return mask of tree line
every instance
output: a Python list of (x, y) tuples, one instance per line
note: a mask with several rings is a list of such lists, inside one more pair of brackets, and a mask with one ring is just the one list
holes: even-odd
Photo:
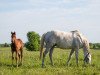
[(89, 46), (90, 44), (90, 49), (100, 49), (100, 43), (90, 43)]
[[(26, 36), (27, 36), (28, 41), (25, 43), (24, 44), (24, 45), (27, 49), (29, 51), (38, 51), (40, 47), (40, 35), (37, 33), (33, 31), (29, 31), (31, 32), (28, 32)], [(89, 46), (90, 44), (90, 49), (100, 49), (100, 43), (90, 43)], [(10, 44), (6, 43), (2, 44), (0, 44), (0, 47), (10, 47)]]

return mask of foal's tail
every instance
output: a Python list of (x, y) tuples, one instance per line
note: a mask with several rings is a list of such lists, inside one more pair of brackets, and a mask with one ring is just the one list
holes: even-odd
[(44, 42), (45, 34), (43, 34), (41, 39), (40, 46), (40, 58), (41, 60), (43, 50)]

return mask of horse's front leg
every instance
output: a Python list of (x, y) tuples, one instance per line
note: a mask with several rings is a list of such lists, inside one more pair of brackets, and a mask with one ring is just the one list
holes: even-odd
[(67, 66), (69, 62), (73, 53), (74, 53), (74, 49), (72, 49), (70, 53), (69, 57), (67, 61)]

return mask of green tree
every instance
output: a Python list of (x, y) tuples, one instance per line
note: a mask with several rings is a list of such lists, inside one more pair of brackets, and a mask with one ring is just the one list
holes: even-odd
[(93, 45), (94, 47), (93, 43), (89, 43), (90, 47), (90, 49), (93, 49)]
[(40, 42), (40, 38), (39, 34), (35, 33), (37, 32), (32, 31), (27, 33), (28, 43), (27, 41), (25, 45), (27, 49), (27, 50), (32, 51), (38, 51), (39, 49), (40, 44), (39, 46)]

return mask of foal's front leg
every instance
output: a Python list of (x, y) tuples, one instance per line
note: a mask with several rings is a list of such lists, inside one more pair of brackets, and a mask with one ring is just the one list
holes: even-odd
[(14, 55), (14, 51), (12, 51), (12, 65), (13, 67)]
[(18, 68), (18, 51), (16, 51), (16, 65)]

